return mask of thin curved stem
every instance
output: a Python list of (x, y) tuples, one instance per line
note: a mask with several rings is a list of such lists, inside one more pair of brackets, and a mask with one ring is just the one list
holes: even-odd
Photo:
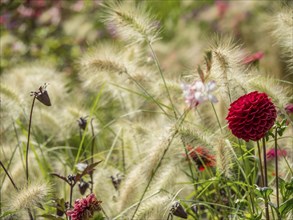
[[(91, 164), (95, 163), (94, 162), (94, 150), (95, 140), (95, 136), (93, 124), (93, 119), (91, 119), (91, 123), (92, 137), (91, 153)], [(93, 171), (90, 172), (91, 185), (91, 189), (90, 190), (92, 194), (93, 192), (93, 183), (94, 185), (93, 178)]]
[(216, 111), (213, 103), (211, 102), (210, 102), (212, 106), (214, 112), (219, 126), (220, 128), (221, 134), (223, 134), (222, 126), (221, 126), (219, 118)]
[(168, 96), (168, 98), (172, 106), (173, 112), (176, 119), (177, 119), (176, 109), (171, 98), (171, 96), (169, 90), (167, 86), (166, 81), (164, 76), (158, 59), (155, 52), (154, 51), (150, 42), (149, 41), (148, 45), (150, 49), (156, 65), (159, 71), (161, 77), (163, 81), (164, 85), (165, 88)]
[(29, 176), (28, 161), (29, 146), (30, 140), (31, 129), (32, 119), (33, 110), (36, 97), (35, 95), (33, 98), (33, 100), (30, 113), (29, 125), (28, 132), (28, 137), (26, 149), (26, 180), (28, 186)]

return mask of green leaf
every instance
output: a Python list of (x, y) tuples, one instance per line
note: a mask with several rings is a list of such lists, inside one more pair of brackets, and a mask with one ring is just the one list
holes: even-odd
[(64, 220), (64, 219), (58, 216), (51, 214), (46, 214), (42, 215), (39, 215), (39, 217), (42, 217), (46, 219), (57, 220)]
[(3, 212), (0, 216), (0, 220), (1, 219), (10, 215), (12, 215), (18, 211), (5, 211), (7, 212)]
[(282, 217), (286, 217), (285, 216), (288, 212), (293, 210), (293, 198), (290, 199), (281, 204), (279, 208), (279, 212), (280, 212)]
[(256, 194), (257, 194), (263, 198), (266, 199), (273, 193), (273, 189), (269, 187), (259, 187), (257, 186), (255, 190)]

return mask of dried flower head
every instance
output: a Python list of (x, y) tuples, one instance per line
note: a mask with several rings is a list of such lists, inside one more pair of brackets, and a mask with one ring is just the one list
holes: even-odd
[(101, 209), (101, 205), (100, 207), (101, 201), (97, 200), (96, 196), (94, 194), (90, 194), (85, 198), (75, 200), (74, 209), (67, 211), (66, 214), (71, 217), (71, 220), (87, 220), (94, 216), (93, 215), (95, 211), (100, 211)]
[(266, 133), (274, 124), (277, 114), (276, 109), (274, 105), (271, 101), (267, 94), (255, 91), (240, 97), (230, 105), (228, 116), (225, 118), (228, 120), (229, 128), (236, 137), (241, 138), (247, 141), (251, 140), (256, 141), (264, 137)]
[(213, 103), (214, 103), (218, 102), (217, 98), (211, 93), (216, 89), (216, 85), (215, 81), (211, 81), (205, 84), (202, 81), (198, 80), (193, 83), (189, 85), (187, 84), (182, 84), (183, 96), (184, 94), (185, 101), (191, 109), (202, 103), (209, 100), (210, 101)]
[(87, 124), (87, 120), (85, 119), (88, 117), (80, 117), (79, 121), (78, 119), (77, 121), (80, 128), (80, 129), (85, 130)]
[(188, 154), (190, 158), (194, 161), (200, 171), (206, 170), (205, 169), (205, 167), (211, 167), (215, 166), (215, 157), (209, 153), (208, 149), (205, 148), (200, 146), (196, 147), (195, 148), (189, 145), (187, 147)]
[(35, 91), (31, 92), (31, 96), (35, 96), (40, 102), (47, 106), (51, 106), (51, 102), (48, 94), (46, 88), (48, 84), (45, 83), (44, 85), (39, 87), (38, 91)]
[(188, 216), (186, 212), (182, 206), (179, 201), (175, 201), (172, 206), (170, 210), (170, 214), (173, 215), (186, 219), (187, 219)]
[(279, 157), (283, 156), (283, 157), (287, 156), (287, 151), (284, 149), (279, 149), (278, 148), (277, 153), (273, 147), (272, 149), (270, 149), (266, 152), (266, 156), (268, 160), (272, 160), (273, 159), (277, 156)]

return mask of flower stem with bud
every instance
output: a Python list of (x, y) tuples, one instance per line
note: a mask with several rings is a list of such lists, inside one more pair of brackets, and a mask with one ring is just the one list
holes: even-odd
[(30, 113), (29, 125), (28, 130), (28, 137), (26, 149), (26, 180), (28, 186), (29, 176), (28, 161), (29, 146), (30, 140), (31, 129), (32, 119), (33, 110), (36, 97), (37, 96), (33, 96), (33, 100)]

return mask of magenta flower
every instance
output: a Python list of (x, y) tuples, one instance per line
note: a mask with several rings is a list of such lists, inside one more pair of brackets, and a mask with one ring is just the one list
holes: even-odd
[(276, 119), (277, 115), (276, 109), (270, 98), (264, 93), (260, 93), (257, 91), (252, 92), (242, 96), (231, 104), (229, 110), (228, 116), (226, 118), (228, 122), (228, 127), (236, 137), (241, 138), (247, 141), (251, 140), (256, 141), (264, 137), (267, 131), (273, 126)]
[(101, 205), (100, 207), (101, 201), (97, 200), (96, 196), (93, 194), (91, 194), (86, 197), (87, 198), (78, 199), (75, 201), (73, 210), (68, 210), (66, 213), (66, 215), (71, 217), (71, 220), (87, 220), (94, 216), (93, 215), (95, 211), (100, 211), (101, 209)]
[(293, 103), (290, 103), (286, 105), (285, 109), (287, 113), (288, 114), (293, 113)]
[(287, 151), (285, 150), (279, 150), (278, 148), (277, 153), (276, 152), (274, 148), (273, 148), (269, 150), (268, 150), (266, 154), (267, 159), (270, 160), (274, 159), (276, 156), (277, 155), (278, 157), (283, 156), (284, 158), (287, 154)]

